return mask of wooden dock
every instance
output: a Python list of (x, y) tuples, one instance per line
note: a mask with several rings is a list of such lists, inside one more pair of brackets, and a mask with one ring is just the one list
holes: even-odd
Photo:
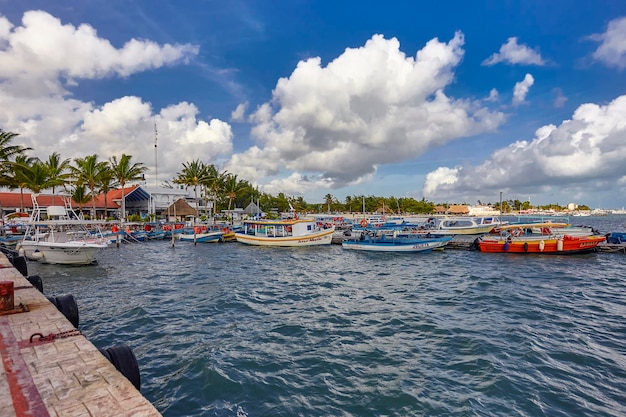
[(0, 281), (13, 281), (13, 310), (0, 311), (0, 352), (2, 363), (0, 370), (0, 408), (2, 417), (14, 417), (33, 416), (40, 417), (83, 416), (100, 417), (142, 416), (149, 417), (161, 415), (151, 403), (141, 395), (134, 385), (115, 368), (86, 337), (82, 335), (54, 305), (14, 268), (7, 257), (0, 253)]

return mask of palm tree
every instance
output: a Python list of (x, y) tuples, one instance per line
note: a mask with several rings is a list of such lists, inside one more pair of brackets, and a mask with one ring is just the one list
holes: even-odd
[(48, 160), (44, 163), (47, 170), (48, 170), (49, 180), (51, 185), (53, 196), (52, 204), (54, 205), (55, 193), (56, 187), (61, 186), (65, 186), (66, 182), (70, 176), (69, 172), (70, 164), (70, 159), (61, 160), (60, 154), (54, 151), (48, 158)]
[(82, 207), (86, 204), (91, 200), (91, 196), (88, 192), (85, 185), (83, 184), (80, 185), (76, 184), (73, 191), (71, 196), (72, 200), (79, 205), (81, 214), (82, 216)]
[(95, 192), (99, 179), (103, 172), (110, 168), (106, 161), (98, 161), (97, 153), (92, 155), (89, 155), (83, 158), (75, 158), (74, 160), (75, 166), (71, 166), (70, 169), (79, 186), (82, 185), (86, 185), (90, 191), (92, 202), (92, 218), (96, 218)]
[(31, 166), (23, 166), (20, 175), (22, 187), (31, 190), (33, 193), (38, 194), (52, 186), (53, 182), (50, 178), (49, 172), (46, 166), (46, 164), (38, 159), (37, 158)]
[(228, 198), (228, 212), (230, 212), (232, 203), (237, 197), (239, 193), (247, 189), (250, 185), (245, 181), (239, 181), (236, 174), (227, 174), (224, 184), (224, 189)]
[(113, 173), (113, 178), (115, 178), (120, 186), (122, 191), (121, 202), (121, 206), (122, 212), (121, 219), (122, 223), (125, 219), (125, 201), (124, 188), (127, 182), (137, 181), (143, 178), (142, 174), (148, 169), (141, 163), (131, 163), (132, 158), (130, 155), (122, 154), (119, 160), (114, 156), (110, 158), (110, 162)]
[(33, 164), (38, 161), (38, 158), (33, 157), (29, 157), (23, 154), (19, 154), (15, 156), (15, 160), (7, 162), (7, 166), (6, 171), (3, 175), (7, 181), (8, 188), (14, 189), (19, 188), (20, 190), (20, 211), (24, 213), (24, 188), (28, 188), (29, 176), (30, 176), (28, 172)]
[(98, 185), (98, 192), (104, 194), (104, 209), (105, 213), (104, 217), (107, 218), (108, 202), (108, 192), (114, 189), (118, 184), (118, 182), (114, 175), (113, 169), (109, 169), (101, 173), (99, 178)]
[(20, 146), (22, 145), (12, 145), (11, 142), (18, 134), (10, 132), (5, 132), (0, 129), (0, 186), (14, 186), (16, 185), (11, 183), (12, 177), (11, 172), (13, 168), (9, 162), (13, 159), (24, 155), (27, 150), (31, 150), (31, 148)]
[(219, 172), (217, 168), (212, 164), (208, 166), (207, 165), (208, 177), (204, 185), (210, 190), (210, 194), (213, 198), (213, 216), (214, 218), (217, 211), (217, 198), (220, 193), (225, 189), (225, 184), (227, 175), (227, 171)]
[(172, 181), (175, 183), (185, 185), (185, 187), (194, 187), (196, 213), (199, 213), (198, 200), (198, 187), (206, 183), (210, 177), (209, 171), (204, 163), (197, 159), (183, 164), (183, 168)]
[(329, 193), (330, 194), (326, 194), (325, 198), (325, 202), (327, 206), (328, 212), (329, 214), (331, 210), (331, 205), (333, 204), (334, 200), (333, 196)]

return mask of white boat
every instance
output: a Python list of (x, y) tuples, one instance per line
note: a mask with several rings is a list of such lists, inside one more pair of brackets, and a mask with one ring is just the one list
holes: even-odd
[(501, 223), (496, 217), (469, 217), (459, 216), (457, 217), (446, 217), (438, 219), (430, 218), (428, 224), (433, 233), (452, 235), (465, 235), (484, 234), (490, 232)]
[(235, 234), (236, 240), (241, 243), (252, 245), (265, 246), (273, 246), (292, 247), (322, 245), (330, 244), (332, 239), (335, 228), (333, 226), (329, 227), (320, 226), (315, 219), (296, 219), (274, 220), (248, 220), (243, 222), (243, 228)]
[(80, 219), (70, 206), (69, 200), (65, 200), (65, 206), (50, 206), (45, 208), (38, 206), (36, 195), (32, 195), (34, 209), (30, 219), (27, 223), (27, 229), (23, 239), (16, 247), (18, 253), (30, 260), (53, 264), (86, 265), (94, 263), (97, 253), (108, 246), (108, 240), (102, 236), (98, 229), (93, 229), (96, 223)]

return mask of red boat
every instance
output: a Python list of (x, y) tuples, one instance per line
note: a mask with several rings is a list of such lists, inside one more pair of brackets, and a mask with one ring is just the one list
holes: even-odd
[(605, 236), (594, 235), (582, 236), (553, 233), (550, 229), (543, 228), (541, 234), (527, 233), (530, 229), (520, 225), (515, 226), (511, 226), (499, 236), (489, 235), (485, 235), (479, 238), (474, 242), (480, 252), (499, 253), (533, 253), (556, 254), (575, 254), (588, 253), (597, 251), (597, 246), (606, 240)]

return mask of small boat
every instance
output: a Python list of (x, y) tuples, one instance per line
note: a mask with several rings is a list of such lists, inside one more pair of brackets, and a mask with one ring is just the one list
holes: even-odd
[(489, 233), (500, 224), (499, 220), (493, 217), (469, 217), (460, 216), (456, 217), (447, 217), (435, 220), (434, 218), (429, 219), (427, 223), (434, 233), (443, 234), (460, 235), (458, 234), (468, 235)]
[[(541, 224), (533, 223), (504, 226), (500, 227), (501, 231), (500, 235), (484, 235), (476, 239), (473, 246), (482, 252), (495, 253), (534, 253), (557, 254), (576, 254), (589, 253), (597, 251), (598, 245), (606, 240), (606, 236), (588, 235), (575, 235), (556, 233), (551, 230), (556, 224), (546, 223)], [(532, 232), (539, 227), (540, 233)]]
[(209, 230), (205, 227), (201, 226), (195, 226), (192, 228), (187, 228), (182, 230), (184, 231), (177, 236), (180, 241), (185, 241), (199, 243), (211, 243), (220, 242), (224, 234), (223, 230), (213, 231)]
[(243, 222), (243, 229), (235, 233), (236, 240), (241, 243), (252, 245), (292, 247), (322, 245), (331, 244), (334, 231), (334, 227), (323, 228), (318, 225), (315, 219), (296, 219), (272, 220), (247, 220)]
[(626, 253), (626, 232), (622, 231), (613, 231), (606, 234), (606, 242), (605, 242), (598, 246), (598, 250), (605, 252), (619, 252)]
[(429, 252), (436, 249), (443, 249), (446, 244), (454, 237), (452, 236), (431, 236), (420, 233), (403, 233), (396, 231), (390, 233), (365, 231), (359, 235), (358, 239), (344, 239), (341, 246), (346, 249), (369, 251), (396, 252)]
[(81, 220), (72, 209), (68, 199), (65, 200), (65, 206), (50, 206), (45, 208), (38, 206), (36, 194), (32, 195), (34, 209), (31, 217), (27, 224), (27, 229), (23, 239), (16, 247), (16, 251), (28, 259), (50, 264), (85, 265), (94, 263), (97, 253), (108, 247), (109, 243), (102, 235), (94, 222)]

